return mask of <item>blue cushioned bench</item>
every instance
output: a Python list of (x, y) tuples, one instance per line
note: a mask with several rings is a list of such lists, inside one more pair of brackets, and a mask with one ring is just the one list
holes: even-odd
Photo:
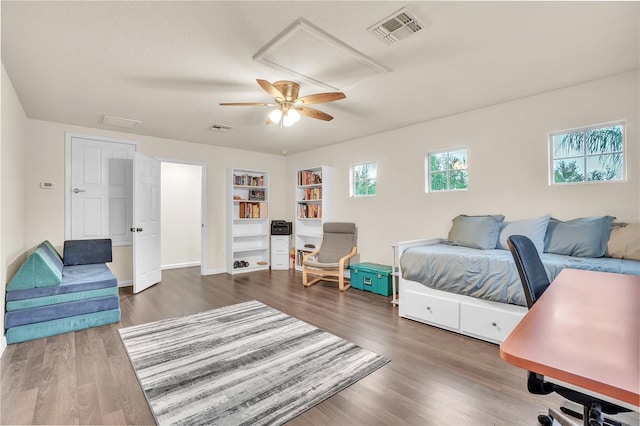
[(112, 244), (110, 239), (94, 239), (65, 241), (62, 258), (48, 240), (44, 241), (30, 255), (6, 287), (6, 306), (5, 323), (7, 342), (11, 344), (121, 321), (117, 280), (106, 264), (112, 261)]

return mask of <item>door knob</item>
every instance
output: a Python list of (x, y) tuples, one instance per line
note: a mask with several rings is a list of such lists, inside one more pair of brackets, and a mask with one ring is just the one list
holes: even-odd
[(85, 192), (85, 190), (82, 190), (78, 188), (74, 188), (73, 191), (75, 193)]
[(143, 230), (143, 228), (136, 228), (136, 232), (142, 232)]
[(131, 227), (130, 230), (132, 232), (142, 232), (143, 230), (143, 228), (139, 228)]

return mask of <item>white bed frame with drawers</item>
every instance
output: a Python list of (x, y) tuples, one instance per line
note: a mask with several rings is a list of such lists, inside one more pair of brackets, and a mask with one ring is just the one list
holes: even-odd
[[(432, 289), (420, 283), (402, 278), (402, 271), (400, 265), (399, 278), (399, 317), (410, 319), (493, 343), (501, 343), (515, 327), (526, 313), (528, 308), (520, 306), (479, 299), (468, 296)], [(398, 242), (398, 254), (400, 258), (405, 250), (412, 247), (437, 244), (441, 242), (442, 238), (435, 238)]]

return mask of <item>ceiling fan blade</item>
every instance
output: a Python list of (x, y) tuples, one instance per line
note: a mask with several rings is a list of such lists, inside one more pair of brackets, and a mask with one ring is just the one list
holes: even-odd
[(325, 121), (330, 121), (334, 118), (333, 117), (323, 112), (313, 108), (305, 107), (295, 107), (295, 111), (296, 109), (300, 114), (313, 118)]
[(277, 106), (277, 104), (269, 103), (219, 103), (220, 106)]
[(345, 94), (341, 92), (329, 92), (323, 93), (314, 94), (302, 97), (297, 99), (295, 103), (312, 104), (323, 103), (330, 102), (346, 98)]
[(270, 95), (277, 100), (284, 101), (285, 98), (283, 94), (274, 86), (272, 84), (265, 80), (257, 79), (257, 82), (263, 90), (264, 90)]

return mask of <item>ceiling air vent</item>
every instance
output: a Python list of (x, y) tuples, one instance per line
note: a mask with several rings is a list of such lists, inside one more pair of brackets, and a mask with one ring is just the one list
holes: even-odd
[(389, 44), (395, 43), (419, 31), (425, 27), (420, 21), (405, 8), (403, 8), (393, 14), (370, 27), (367, 29), (382, 39)]
[(124, 128), (133, 129), (137, 127), (137, 125), (141, 123), (141, 121), (137, 120), (130, 119), (105, 115), (103, 117), (103, 124), (105, 125)]
[(208, 129), (210, 130), (222, 132), (226, 132), (233, 129), (231, 126), (226, 125), (222, 124), (216, 124), (218, 123), (214, 124)]

